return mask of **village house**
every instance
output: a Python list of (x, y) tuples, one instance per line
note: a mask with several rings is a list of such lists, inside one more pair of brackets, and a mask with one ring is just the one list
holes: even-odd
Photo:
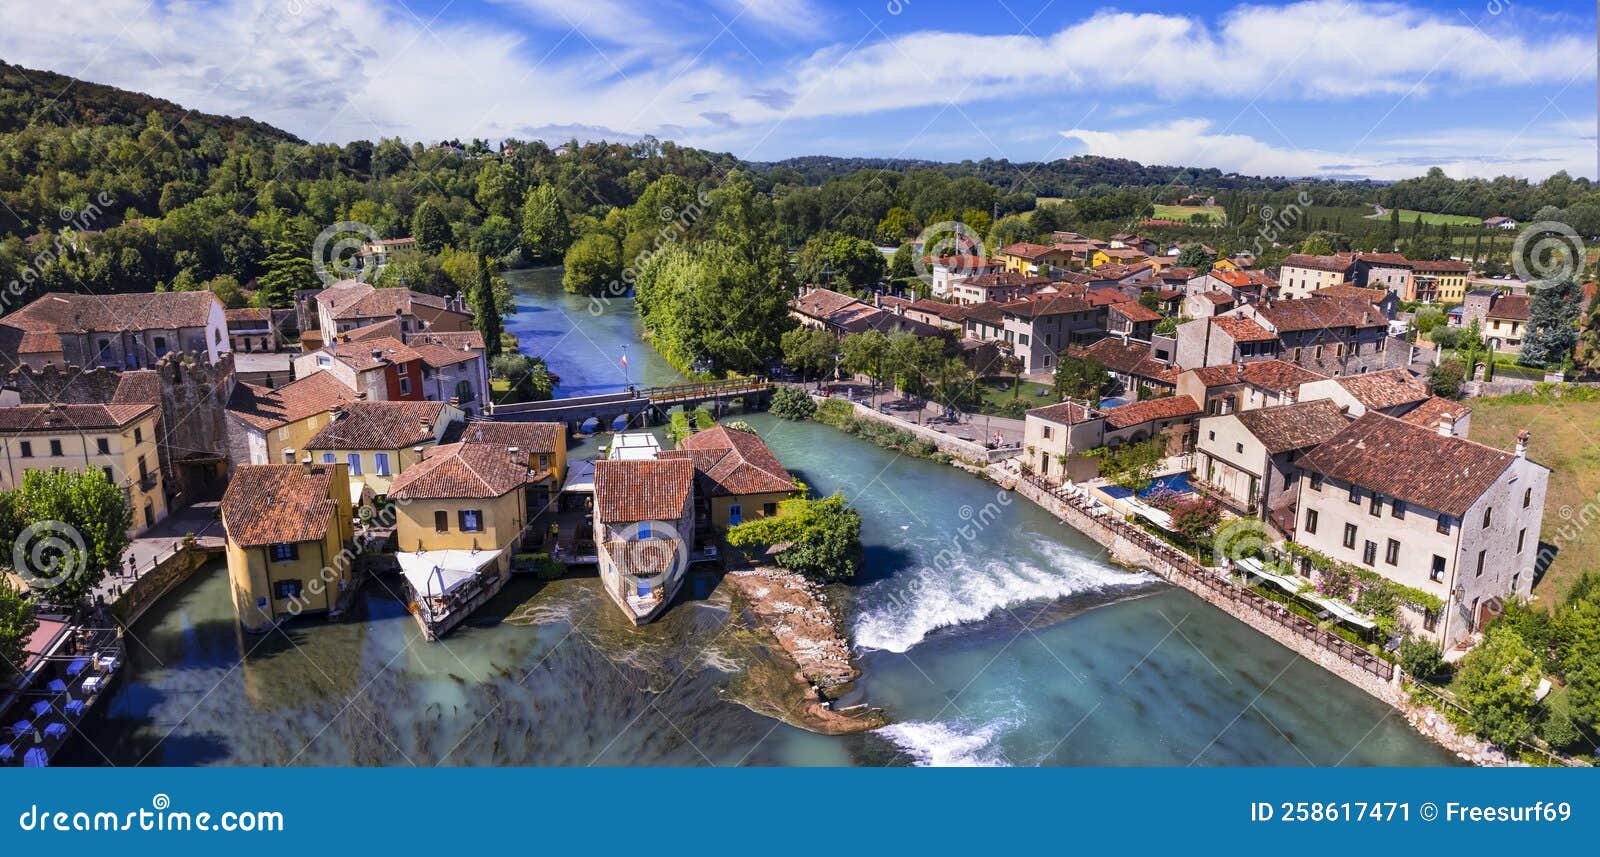
[(1151, 344), (1114, 337), (1105, 337), (1087, 346), (1068, 346), (1068, 355), (1075, 358), (1092, 358), (1104, 367), (1126, 396), (1136, 397), (1142, 389), (1148, 395), (1164, 395), (1175, 390), (1177, 370), (1172, 366), (1154, 357)]
[(924, 299), (914, 301), (903, 309), (900, 314), (909, 319), (933, 326), (964, 332), (966, 312), (964, 308), (954, 304), (931, 300)]
[(930, 292), (934, 297), (949, 298), (952, 287), (955, 280), (1005, 271), (1005, 264), (998, 260), (993, 260), (980, 256), (967, 254), (928, 258), (928, 263), (930, 278)]
[(1254, 319), (1231, 314), (1197, 318), (1177, 325), (1177, 365), (1185, 369), (1270, 359), (1278, 356), (1279, 342), (1277, 335), (1264, 327)]
[(615, 459), (597, 460), (594, 465), (594, 541), (598, 549), (599, 569), (603, 588), (634, 624), (644, 624), (659, 615), (674, 598), (685, 577), (695, 539), (694, 487), (695, 469), (690, 458)]
[(1135, 300), (1109, 304), (1106, 309), (1105, 330), (1111, 334), (1144, 341), (1149, 341), (1155, 327), (1163, 318), (1162, 314), (1147, 307)]
[(230, 350), (237, 352), (275, 352), (280, 350), (280, 337), (273, 323), (272, 309), (266, 308), (244, 308), (224, 310)]
[(1367, 301), (1341, 298), (1312, 297), (1307, 299), (1267, 301), (1242, 307), (1234, 314), (1253, 320), (1277, 339), (1274, 356), (1328, 376), (1364, 373), (1409, 362), (1410, 344), (1388, 337), (1388, 320)]
[(1413, 631), (1439, 641), (1447, 649), (1470, 639), (1496, 614), (1501, 598), (1530, 596), (1538, 554), (1542, 513), (1550, 470), (1526, 458), (1527, 432), (1521, 434), (1514, 454), (1455, 436), (1447, 415), (1432, 429), (1371, 411), (1302, 456), (1298, 464), (1309, 475), (1300, 481), (1295, 541), (1333, 558), (1371, 569), (1389, 579), (1440, 598), (1445, 606), (1439, 613), (1402, 603), (1401, 618)]
[(1322, 380), (1322, 376), (1298, 366), (1274, 358), (1244, 363), (1224, 364), (1182, 371), (1177, 377), (1176, 390), (1179, 395), (1189, 395), (1202, 404), (1203, 412), (1209, 416), (1294, 403), (1299, 400), (1301, 386), (1312, 381)]
[(323, 343), (333, 342), (339, 333), (398, 318), (405, 333), (427, 330), (443, 332), (464, 332), (472, 329), (473, 318), (459, 297), (446, 298), (419, 292), (406, 288), (377, 288), (357, 280), (342, 280), (315, 293), (318, 323)]
[(1361, 301), (1378, 310), (1386, 320), (1393, 320), (1398, 310), (1400, 299), (1396, 293), (1385, 289), (1367, 288), (1351, 285), (1329, 286), (1315, 291), (1310, 296), (1316, 298), (1328, 298)]
[(711, 525), (722, 532), (747, 520), (776, 516), (781, 501), (796, 495), (796, 480), (778, 461), (763, 441), (753, 433), (719, 425), (692, 433), (681, 442), (677, 450), (659, 453), (658, 460), (687, 456), (693, 462), (696, 473), (696, 497), (708, 503)]
[(1467, 292), (1463, 300), (1460, 325), (1469, 327), (1473, 320), (1478, 321), (1484, 341), (1494, 351), (1504, 353), (1520, 353), (1530, 315), (1531, 298), (1525, 295), (1516, 295), (1484, 289)]
[[(1298, 459), (1302, 452), (1334, 436), (1351, 421), (1342, 408), (1327, 399), (1251, 409), (1199, 419), (1193, 471), (1199, 483), (1238, 514), (1274, 520), (1273, 514), (1292, 506), (1297, 499)], [(1293, 516), (1291, 512), (1280, 526), (1292, 530)]]
[(1071, 255), (1066, 251), (1050, 246), (1026, 242), (1019, 242), (1001, 249), (996, 255), (1007, 271), (1030, 275), (1050, 275), (1054, 269), (1067, 270), (1070, 266)]
[(1091, 270), (1113, 265), (1132, 266), (1143, 262), (1153, 272), (1157, 266), (1149, 263), (1149, 254), (1133, 247), (1113, 247), (1096, 250), (1090, 257), (1090, 266)]
[(358, 400), (332, 409), (328, 423), (304, 443), (305, 452), (313, 462), (325, 464), (344, 463), (347, 468), (352, 502), (358, 505), (385, 501), (395, 478), (420, 460), (425, 447), (436, 446), (464, 420), (464, 413), (447, 403), (436, 402), (381, 401)]
[(888, 312), (851, 296), (820, 287), (807, 287), (800, 296), (790, 301), (790, 316), (803, 326), (824, 330), (841, 339), (849, 334), (874, 330), (885, 333), (905, 332), (920, 336), (940, 335), (942, 326), (922, 322), (907, 316)]
[(1183, 299), (1181, 312), (1184, 317), (1192, 320), (1209, 318), (1222, 315), (1234, 309), (1238, 305), (1231, 292), (1220, 290), (1187, 293)]
[(351, 390), (372, 401), (423, 401), (421, 356), (400, 341), (386, 337), (353, 342), (336, 341), (314, 352), (297, 357), (294, 362), (294, 373), (297, 378), (306, 378), (318, 372), (330, 373)]
[(551, 469), (539, 469), (534, 452), (500, 443), (465, 440), (424, 449), (420, 460), (396, 476), (390, 485), (389, 498), (394, 501), (396, 558), (414, 606), (413, 613), (428, 640), (439, 639), (502, 589), (511, 572), (513, 556), (520, 552), (530, 526), (528, 487), (555, 481)]
[(1468, 438), (1470, 433), (1470, 420), (1472, 409), (1464, 402), (1433, 396), (1426, 401), (1403, 413), (1400, 418), (1407, 422), (1427, 428), (1437, 428), (1443, 419), (1448, 418), (1452, 433), (1455, 437)]
[(1185, 285), (1186, 290), (1192, 293), (1219, 292), (1225, 293), (1237, 304), (1274, 297), (1277, 290), (1277, 282), (1262, 272), (1255, 272), (1221, 269), (1214, 269), (1209, 272), (1191, 279)]
[(1460, 303), (1464, 298), (1471, 267), (1469, 262), (1446, 259), (1413, 261), (1413, 276), (1416, 292), (1415, 300), (1444, 303)]
[(1149, 262), (1139, 262), (1128, 264), (1117, 262), (1111, 262), (1092, 267), (1083, 273), (1092, 278), (1089, 283), (1096, 285), (1126, 286), (1151, 281), (1156, 273), (1154, 268)]
[(364, 244), (359, 259), (361, 269), (375, 274), (387, 265), (395, 254), (417, 250), (417, 239), (409, 237), (381, 239)]
[(333, 409), (358, 400), (358, 395), (328, 372), (319, 372), (273, 389), (237, 383), (228, 399), (227, 411), (229, 459), (235, 464), (297, 463), (307, 441), (329, 422)]
[(1398, 417), (1417, 407), (1431, 398), (1425, 383), (1406, 368), (1395, 368), (1366, 374), (1334, 377), (1306, 383), (1300, 387), (1299, 400), (1329, 399), (1346, 409), (1352, 417), (1359, 417), (1370, 411)]
[(350, 546), (354, 538), (350, 491), (344, 465), (296, 464), (244, 465), (237, 468), (221, 501), (220, 513), (225, 533), (225, 548), (232, 598), (239, 623), (249, 633), (263, 633), (285, 619), (311, 613), (336, 613), (354, 590), (355, 562)]
[(1280, 266), (1278, 275), (1279, 296), (1284, 299), (1298, 299), (1307, 297), (1317, 290), (1323, 288), (1354, 283), (1355, 274), (1355, 258), (1348, 254), (1327, 255), (1291, 254)]
[(1094, 305), (1084, 298), (1062, 295), (1047, 295), (998, 305), (1001, 321), (1000, 338), (1014, 355), (1023, 359), (1023, 373), (1054, 371), (1057, 353), (1071, 343), (1084, 338), (1095, 337), (1105, 328), (1106, 309)]
[(1018, 300), (1034, 294), (1053, 282), (1048, 276), (1023, 274), (1011, 271), (1003, 271), (982, 274), (956, 279), (951, 283), (949, 297), (952, 302), (959, 305), (968, 305), (989, 302), (1004, 302)]
[(1506, 230), (1513, 230), (1517, 228), (1518, 222), (1513, 218), (1502, 216), (1492, 216), (1483, 220), (1482, 225), (1487, 228)]
[(157, 442), (160, 408), (152, 404), (26, 404), (0, 408), (0, 489), (13, 490), (19, 487), (28, 471), (61, 469), (79, 472), (100, 469), (112, 484), (121, 488), (132, 514), (131, 535), (138, 535), (167, 517), (168, 506)]
[(207, 291), (101, 295), (50, 292), (0, 318), (0, 355), (11, 365), (42, 369), (45, 365), (107, 368), (122, 371), (152, 368), (164, 355), (181, 352), (203, 355), (207, 363), (216, 364), (230, 350), (224, 309), (217, 297)]
[(1354, 278), (1351, 284), (1365, 289), (1381, 289), (1394, 293), (1401, 301), (1417, 301), (1415, 280), (1413, 274), (1413, 263), (1398, 253), (1358, 253), (1355, 257)]
[(1102, 447), (1114, 448), (1163, 436), (1167, 438), (1166, 453), (1172, 456), (1191, 449), (1193, 423), (1200, 413), (1200, 405), (1189, 396), (1165, 396), (1105, 409), (1069, 401), (1029, 410), (1024, 419), (1023, 463), (1039, 475), (1058, 484), (1066, 480), (1081, 481), (1098, 476), (1098, 459), (1086, 456), (1090, 451)]

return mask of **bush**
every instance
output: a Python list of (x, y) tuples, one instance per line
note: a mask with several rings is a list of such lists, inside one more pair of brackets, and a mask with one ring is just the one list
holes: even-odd
[(1442, 653), (1436, 644), (1424, 638), (1412, 635), (1402, 640), (1397, 652), (1400, 666), (1407, 674), (1420, 681), (1430, 681), (1444, 675), (1448, 668), (1443, 659)]
[(854, 421), (854, 408), (852, 404), (844, 399), (830, 398), (817, 405), (813, 417), (817, 421), (838, 428), (848, 430), (848, 426)]
[(817, 406), (813, 399), (803, 391), (794, 387), (779, 387), (773, 394), (770, 409), (773, 414), (781, 418), (795, 421), (810, 419), (817, 411)]
[(1535, 734), (1551, 746), (1558, 749), (1572, 747), (1578, 744), (1583, 737), (1582, 731), (1572, 716), (1568, 691), (1559, 690), (1549, 694), (1545, 699), (1535, 726)]
[(728, 543), (737, 546), (788, 544), (776, 557), (777, 563), (782, 567), (819, 581), (841, 581), (853, 577), (861, 562), (862, 550), (860, 541), (861, 519), (859, 513), (847, 505), (840, 494), (818, 500), (795, 498), (783, 501), (776, 516), (752, 520), (730, 528), (727, 535)]

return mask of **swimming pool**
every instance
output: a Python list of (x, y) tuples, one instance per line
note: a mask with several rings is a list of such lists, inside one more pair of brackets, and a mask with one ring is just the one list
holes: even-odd
[[(1181, 494), (1193, 494), (1195, 490), (1189, 480), (1189, 474), (1185, 472), (1180, 472), (1159, 477), (1153, 480), (1150, 485), (1138, 492), (1138, 498), (1145, 499), (1163, 490)], [(1134, 493), (1118, 486), (1108, 486), (1102, 490), (1114, 499), (1122, 499)]]

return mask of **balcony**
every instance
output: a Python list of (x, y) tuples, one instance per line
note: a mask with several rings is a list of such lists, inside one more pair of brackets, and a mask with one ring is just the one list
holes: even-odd
[(140, 490), (146, 492), (154, 490), (158, 483), (158, 478), (157, 474), (153, 472), (140, 474), (140, 476), (136, 483)]

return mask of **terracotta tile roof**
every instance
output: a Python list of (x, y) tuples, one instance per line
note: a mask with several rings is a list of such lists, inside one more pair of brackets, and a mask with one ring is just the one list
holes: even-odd
[(93, 295), (62, 293), (48, 293), (4, 317), (1, 323), (32, 333), (70, 333), (205, 327), (214, 306), (221, 306), (216, 297), (208, 291)]
[(1171, 289), (1163, 289), (1155, 291), (1158, 301), (1165, 302), (1175, 300), (1184, 296), (1185, 292), (1181, 290)]
[(1079, 424), (1102, 416), (1100, 411), (1091, 409), (1076, 402), (1067, 401), (1043, 407), (1031, 409), (1026, 412), (1027, 416), (1061, 424), (1070, 425)]
[(150, 404), (28, 404), (0, 408), (0, 432), (19, 434), (70, 431), (111, 430), (120, 429), (150, 414), (156, 407)]
[(1129, 300), (1128, 296), (1118, 289), (1107, 286), (1091, 289), (1085, 292), (1084, 297), (1092, 304), (1096, 306), (1108, 306)]
[(332, 420), (305, 444), (307, 450), (396, 450), (434, 441), (435, 429), (445, 413), (446, 403), (440, 402), (387, 401), (355, 401), (334, 410)]
[(355, 342), (338, 342), (324, 347), (324, 351), (357, 372), (377, 369), (392, 364), (413, 362), (421, 359), (421, 355), (401, 342), (392, 338), (374, 338)]
[(1091, 268), (1088, 272), (1099, 279), (1107, 279), (1119, 281), (1132, 278), (1143, 273), (1147, 273), (1153, 270), (1153, 266), (1146, 262), (1131, 264), (1109, 263)]
[(338, 504), (331, 496), (332, 466), (271, 464), (261, 465), (243, 464), (236, 469), (221, 500), (220, 510), (228, 538), (242, 548), (322, 540), (338, 511)]
[(1186, 374), (1192, 374), (1205, 388), (1214, 388), (1242, 383), (1241, 365), (1230, 363), (1186, 370)]
[(1411, 268), (1414, 264), (1402, 254), (1396, 253), (1359, 253), (1355, 256), (1358, 261), (1377, 266)]
[(1417, 272), (1466, 273), (1471, 272), (1471, 264), (1465, 261), (1449, 260), (1413, 260), (1412, 265)]
[(160, 375), (154, 370), (145, 369), (124, 372), (120, 374), (117, 386), (112, 396), (112, 402), (120, 404), (160, 404), (162, 396)]
[(1212, 290), (1201, 293), (1202, 297), (1219, 306), (1234, 304), (1235, 299), (1233, 295), (1227, 292), (1219, 290)]
[(1329, 439), (1349, 425), (1350, 419), (1336, 403), (1326, 399), (1240, 411), (1234, 415), (1266, 448), (1270, 455), (1314, 446)]
[(1019, 242), (1003, 248), (999, 251), (1001, 255), (1008, 255), (1033, 260), (1055, 251), (1054, 247), (1027, 242)]
[(1130, 341), (1125, 343), (1115, 337), (1106, 337), (1088, 346), (1068, 346), (1068, 355), (1075, 357), (1093, 357), (1109, 370), (1120, 374), (1147, 378), (1170, 384), (1175, 381), (1177, 373), (1175, 369), (1151, 357), (1151, 350), (1148, 344)]
[(391, 484), (389, 496), (398, 499), (487, 499), (501, 496), (521, 486), (542, 479), (545, 473), (529, 470), (527, 453), (519, 449), (517, 459), (513, 461), (506, 445), (488, 443), (462, 442), (438, 446), (425, 450), (423, 459), (399, 475)]
[(993, 326), (999, 326), (1003, 324), (1003, 314), (999, 304), (993, 303), (983, 303), (963, 307), (964, 318), (981, 321)]
[(831, 320), (833, 316), (856, 304), (865, 305), (854, 297), (824, 288), (816, 288), (790, 302), (791, 307), (802, 314), (826, 321)]
[(1441, 418), (1447, 415), (1458, 421), (1470, 415), (1472, 409), (1465, 403), (1436, 396), (1432, 396), (1426, 401), (1401, 416), (1402, 419), (1413, 424), (1436, 430)]
[(1515, 460), (1513, 454), (1464, 439), (1440, 436), (1439, 432), (1371, 411), (1307, 453), (1300, 460), (1301, 467), (1429, 509), (1461, 517)]
[(369, 284), (353, 280), (345, 280), (325, 288), (316, 296), (320, 305), (327, 306), (333, 319), (388, 318), (398, 313), (414, 315), (414, 305), (436, 310), (446, 310), (446, 303), (443, 298), (403, 288), (375, 288)]
[(1091, 311), (1095, 308), (1089, 301), (1083, 298), (1065, 294), (1047, 294), (999, 304), (999, 308), (1003, 314), (1025, 319), (1035, 319), (1047, 316)]
[(1165, 267), (1156, 274), (1158, 278), (1164, 281), (1185, 282), (1198, 276), (1194, 267), (1182, 267), (1174, 265)]
[(665, 538), (610, 540), (603, 546), (616, 566), (631, 575), (653, 576), (675, 568), (680, 561), (678, 552), (687, 548), (680, 540)]
[(1201, 406), (1189, 395), (1173, 395), (1135, 402), (1105, 410), (1104, 415), (1108, 426), (1119, 429), (1127, 428), (1147, 422), (1164, 419), (1177, 419), (1196, 415), (1201, 412)]
[(1486, 313), (1486, 317), (1510, 320), (1526, 321), (1530, 318), (1531, 297), (1524, 295), (1507, 295), (1499, 296), (1493, 300), (1489, 309)]
[(465, 424), (459, 434), (459, 439), (473, 443), (485, 443), (517, 448), (522, 452), (534, 454), (549, 454), (565, 448), (567, 440), (565, 426), (559, 423), (474, 420)]
[(1314, 290), (1311, 294), (1320, 297), (1358, 299), (1374, 304), (1380, 303), (1387, 299), (1390, 292), (1386, 289), (1364, 288), (1346, 284), (1341, 284)]
[(1387, 327), (1387, 320), (1365, 300), (1323, 297), (1310, 297), (1296, 300), (1283, 300), (1265, 303), (1256, 308), (1256, 316), (1265, 320), (1277, 331), (1290, 332), (1348, 327), (1360, 328)]
[(1300, 254), (1292, 254), (1284, 259), (1281, 267), (1293, 267), (1334, 272), (1341, 272), (1348, 271), (1354, 263), (1354, 258), (1347, 254), (1338, 254), (1327, 256)]
[(1298, 389), (1301, 384), (1324, 379), (1325, 376), (1297, 365), (1277, 359), (1268, 359), (1244, 364), (1240, 372), (1242, 379), (1252, 385), (1278, 393)]
[(481, 333), (475, 331), (461, 332), (441, 332), (427, 331), (404, 335), (404, 341), (428, 367), (439, 368), (470, 360), (486, 353)]
[(1254, 287), (1259, 284), (1245, 271), (1213, 270), (1207, 275), (1212, 279), (1222, 282), (1232, 288), (1239, 289), (1245, 289)]
[(316, 414), (331, 411), (336, 407), (357, 401), (354, 391), (347, 387), (330, 372), (317, 372), (273, 390), (240, 382), (236, 386), (228, 402), (228, 412), (254, 427), (263, 431), (301, 420)]
[(1160, 313), (1144, 306), (1137, 301), (1125, 301), (1109, 305), (1109, 310), (1125, 317), (1135, 323), (1160, 321), (1163, 317)]
[(1108, 248), (1096, 251), (1105, 255), (1109, 258), (1131, 262), (1141, 260), (1147, 258), (1147, 254), (1138, 249), (1134, 248), (1125, 247), (1123, 248)]
[(359, 341), (376, 338), (386, 338), (403, 339), (404, 332), (399, 320), (393, 318), (360, 327), (338, 334), (338, 340)]
[(967, 315), (966, 308), (958, 305), (945, 303), (938, 301), (923, 299), (912, 303), (907, 309), (937, 316), (948, 321), (957, 322), (962, 321)]
[(957, 254), (940, 257), (925, 257), (930, 261), (938, 265), (963, 271), (974, 272), (1003, 267), (1002, 262), (971, 254)]
[(987, 290), (1024, 287), (1039, 287), (1050, 285), (1052, 281), (1048, 276), (1038, 275), (1030, 275), (1015, 271), (997, 271), (970, 276), (959, 281), (959, 285)]
[(254, 322), (271, 323), (271, 310), (266, 308), (237, 308), (224, 310), (224, 318), (230, 325), (235, 322)]
[(1234, 316), (1217, 316), (1210, 319), (1211, 323), (1229, 336), (1236, 342), (1254, 342), (1275, 340), (1277, 336), (1263, 327), (1253, 319)]
[(1336, 377), (1334, 381), (1368, 409), (1382, 410), (1427, 400), (1430, 396), (1424, 382), (1403, 367), (1369, 373)]
[(666, 458), (654, 460), (599, 460), (595, 462), (595, 499), (597, 519), (605, 524), (630, 523), (647, 520), (673, 522), (678, 520), (691, 496), (695, 467), (688, 458)]
[(794, 477), (782, 466), (763, 441), (754, 434), (721, 426), (690, 434), (680, 445), (680, 449), (696, 453), (695, 465), (710, 496), (727, 496), (766, 493), (788, 492), (794, 490)]

